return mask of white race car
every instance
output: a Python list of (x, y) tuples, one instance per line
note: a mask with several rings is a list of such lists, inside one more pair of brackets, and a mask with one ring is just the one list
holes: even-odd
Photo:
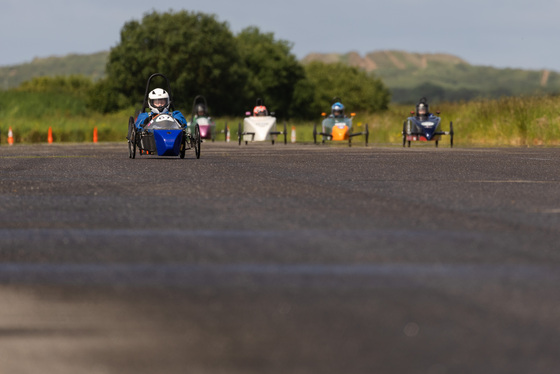
[(273, 112), (269, 114), (267, 109), (262, 104), (262, 100), (257, 98), (257, 105), (255, 108), (253, 113), (249, 112), (245, 112), (246, 116), (243, 121), (243, 127), (240, 122), (238, 125), (238, 141), (240, 146), (243, 140), (247, 145), (249, 141), (270, 141), (273, 145), (278, 135), (284, 135), (284, 144), (287, 144), (287, 127), (285, 122), (283, 126), (283, 131), (278, 131), (277, 126), (277, 122)]

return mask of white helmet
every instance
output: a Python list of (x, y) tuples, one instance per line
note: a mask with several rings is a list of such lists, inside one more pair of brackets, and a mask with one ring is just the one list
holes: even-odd
[(150, 92), (148, 96), (149, 100), (148, 99), (148, 104), (153, 113), (159, 114), (168, 112), (170, 103), (169, 94), (164, 90), (160, 88), (156, 88)]

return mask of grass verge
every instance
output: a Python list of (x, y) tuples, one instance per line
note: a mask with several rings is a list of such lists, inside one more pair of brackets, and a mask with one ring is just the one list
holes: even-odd
[[(534, 97), (510, 97), (497, 100), (486, 100), (458, 103), (445, 103), (431, 106), (430, 111), (441, 111), (442, 130), (448, 131), (449, 123), (453, 122), (455, 134), (455, 144), (459, 146), (560, 146), (560, 97), (554, 96)], [(135, 110), (130, 109), (107, 115), (59, 109), (39, 116), (37, 113), (27, 115), (21, 110), (6, 111), (0, 119), (0, 143), (7, 144), (8, 127), (12, 127), (15, 143), (34, 143), (47, 142), (48, 129), (52, 127), (53, 141), (58, 142), (91, 142), (93, 138), (93, 129), (97, 128), (99, 142), (124, 141), (127, 133), (128, 118)], [(371, 144), (402, 144), (402, 124), (414, 107), (399, 105), (391, 105), (389, 109), (383, 112), (371, 114), (358, 113), (353, 122), (355, 132), (362, 131), (368, 123)], [(295, 127), (297, 142), (313, 143), (313, 127), (315, 122), (319, 128), (322, 119), (318, 116), (316, 121), (287, 121), (288, 141), (290, 141), (292, 126)], [(227, 122), (229, 126), (231, 141), (237, 141), (237, 128), (242, 119), (238, 118), (216, 118), (217, 131), (223, 131)], [(352, 143), (361, 144), (363, 137), (356, 137)], [(217, 136), (218, 140), (225, 139), (225, 134), (221, 133)], [(283, 129), (283, 121), (279, 121), (279, 128)], [(446, 144), (446, 138), (441, 143)]]

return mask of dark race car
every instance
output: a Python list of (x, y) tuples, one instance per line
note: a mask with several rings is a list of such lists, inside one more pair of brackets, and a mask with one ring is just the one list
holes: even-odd
[(452, 121), (449, 125), (449, 131), (442, 131), (441, 126), (441, 119), (439, 116), (440, 112), (436, 111), (437, 116), (429, 112), (429, 107), (426, 99), (422, 97), (416, 106), (416, 111), (411, 111), (411, 116), (406, 119), (403, 124), (402, 136), (404, 148), (407, 144), (409, 148), (412, 141), (434, 141), (437, 148), (442, 135), (450, 135), (450, 146), (453, 147), (453, 140), (454, 134)]

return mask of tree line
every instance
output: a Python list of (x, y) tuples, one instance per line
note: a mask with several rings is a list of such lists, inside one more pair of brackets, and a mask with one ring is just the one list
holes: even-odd
[(249, 27), (234, 35), (226, 22), (217, 21), (216, 15), (186, 11), (160, 13), (155, 11), (144, 15), (140, 21), (134, 20), (125, 23), (120, 32), (120, 42), (110, 50), (104, 78), (90, 85), (86, 85), (88, 106), (94, 110), (107, 113), (135, 106), (139, 107), (143, 99), (147, 77), (156, 72), (164, 74), (170, 81), (176, 108), (189, 109), (193, 98), (197, 95), (205, 95), (212, 114), (216, 116), (224, 115), (239, 116), (252, 107), (258, 97), (263, 99), (266, 106), (280, 117), (289, 118), (315, 118), (322, 112), (329, 109), (331, 97), (341, 97), (345, 105), (352, 111), (373, 112), (386, 109), (390, 101), (390, 92), (379, 79), (359, 69), (341, 64), (326, 64), (318, 62), (302, 65), (291, 52), (292, 44), (284, 40), (277, 40), (272, 33), (261, 32), (257, 27)]

